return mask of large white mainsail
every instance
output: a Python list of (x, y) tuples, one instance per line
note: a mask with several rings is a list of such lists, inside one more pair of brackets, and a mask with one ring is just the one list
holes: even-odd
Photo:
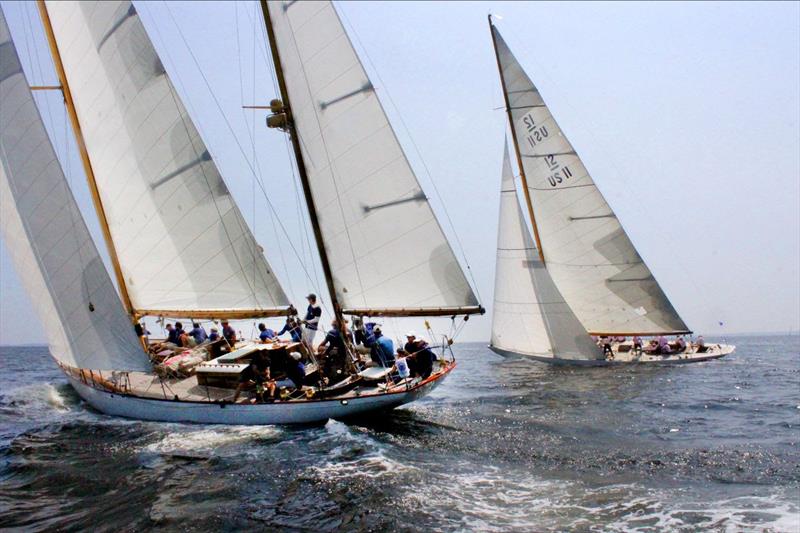
[(51, 354), (61, 363), (73, 367), (97, 370), (151, 370), (151, 365), (139, 342), (90, 235), (62, 171), (25, 77), (3, 13), (0, 7), (0, 163), (0, 225), (6, 246), (48, 337)]
[(316, 2), (268, 1), (268, 13), (289, 98), (290, 111), (298, 137), (338, 302), (346, 312), (372, 314), (379, 310), (398, 314), (442, 310), (476, 312), (478, 302), (408, 162), (369, 79), (332, 4), (328, 1)]
[(493, 24), (492, 31), (516, 142), (532, 205), (547, 268), (563, 296), (586, 329), (594, 333), (646, 334), (686, 332), (687, 327), (667, 298), (635, 248), (573, 148), (554, 119), (537, 89), (517, 61)]
[(520, 207), (507, 145), (505, 144), (501, 189), (491, 345), (496, 351), (568, 359), (597, 359), (603, 356), (560, 294), (539, 256)]
[(46, 2), (47, 11), (72, 95), (116, 252), (134, 313), (199, 316), (203, 312), (247, 316), (281, 311), (289, 302), (244, 220), (207, 149), (172, 84), (132, 4), (128, 1), (78, 2)]

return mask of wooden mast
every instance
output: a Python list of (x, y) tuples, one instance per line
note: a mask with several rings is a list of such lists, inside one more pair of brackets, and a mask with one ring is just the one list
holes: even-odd
[[(318, 217), (299, 141), (292, 116), (290, 98), (287, 90), (276, 40), (268, 8), (267, 0), (260, 0), (277, 79), (283, 104), (283, 111), (286, 117), (286, 124), (291, 141), (305, 200), (328, 290), (336, 319), (340, 327), (340, 331), (344, 332), (346, 323), (337, 296), (332, 271), (326, 250)], [(347, 339), (348, 335), (342, 335)]]
[(497, 65), (507, 114), (511, 131), (513, 143), (520, 173), (521, 182), (528, 211), (532, 224), (534, 236), (538, 253), (541, 261), (544, 265), (545, 260), (538, 230), (526, 177), (513, 120), (512, 111), (509, 101), (501, 63), (497, 47), (495, 32), (490, 13), (488, 18)]
[(95, 176), (87, 150), (67, 79), (47, 9), (44, 0), (37, 0), (38, 9), (41, 17), (56, 71), (59, 79), (64, 100), (89, 186), (93, 202), (100, 224), (118, 285), (121, 298), (126, 310), (135, 322), (136, 316), (132, 305), (113, 241), (108, 225), (108, 221), (100, 198)]

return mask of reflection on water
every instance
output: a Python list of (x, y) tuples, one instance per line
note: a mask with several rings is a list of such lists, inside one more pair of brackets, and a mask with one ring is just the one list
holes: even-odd
[(798, 531), (800, 527), (800, 350), (797, 337), (737, 338), (738, 353), (722, 361), (672, 367), (569, 369), (498, 357), (477, 343), (458, 346), (459, 367), (432, 396), (405, 408), (370, 418), (307, 428), (180, 425), (123, 420), (96, 413), (80, 401), (41, 347), (0, 348), (5, 371), (0, 377), (0, 526), (37, 530), (59, 528), (196, 530), (230, 528), (461, 530), (509, 531), (581, 529), (642, 530)]

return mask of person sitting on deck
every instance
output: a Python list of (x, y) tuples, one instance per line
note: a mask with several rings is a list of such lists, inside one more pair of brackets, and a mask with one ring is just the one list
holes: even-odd
[(641, 355), (643, 351), (643, 346), (641, 337), (637, 335), (634, 335), (632, 341), (632, 350), (633, 354), (637, 355)]
[(180, 339), (180, 337), (184, 332), (184, 330), (181, 322), (177, 321), (175, 324), (174, 330), (176, 339)]
[(209, 342), (213, 342), (218, 341), (220, 337), (218, 329), (215, 327), (211, 327), (210, 329), (210, 333), (208, 337)]
[(395, 364), (394, 345), (392, 340), (387, 337), (383, 336), (380, 327), (375, 326), (372, 331), (374, 340), (371, 341), (371, 347), (370, 356), (372, 361), (385, 368), (390, 368)]
[(286, 372), (288, 377), (294, 384), (297, 389), (301, 389), (303, 385), (305, 377), (305, 366), (302, 360), (302, 355), (298, 352), (291, 352), (289, 355), (289, 363)]
[(194, 339), (185, 330), (181, 329), (179, 337), (179, 342), (180, 346), (186, 348), (194, 346)]
[(656, 354), (665, 355), (667, 356), (671, 354), (672, 350), (665, 336), (661, 335), (657, 338), (658, 346)]
[(228, 321), (225, 320), (221, 323), (223, 327), (222, 330), (222, 334), (225, 339), (230, 346), (234, 347), (238, 339), (235, 331), (233, 327), (231, 327)]
[(331, 324), (332, 329), (327, 334), (325, 338), (320, 344), (317, 349), (324, 357), (323, 373), (330, 383), (335, 383), (347, 377), (344, 371), (347, 352), (344, 337), (340, 330), (338, 320), (334, 319)]
[(294, 317), (290, 316), (286, 318), (286, 322), (284, 326), (279, 332), (275, 333), (275, 336), (278, 337), (288, 332), (290, 335), (293, 342), (301, 342), (302, 338), (300, 325)]
[(270, 370), (271, 359), (261, 351), (255, 352), (247, 367), (239, 374), (239, 382), (233, 400), (236, 404), (242, 390), (255, 384), (257, 399), (262, 402), (264, 401), (264, 391), (268, 392), (268, 398), (274, 398), (275, 389), (276, 389), (275, 381), (271, 379)]
[(193, 329), (188, 333), (194, 340), (197, 345), (201, 344), (207, 340), (208, 336), (205, 330), (199, 322), (193, 322)]
[(134, 325), (134, 330), (144, 350), (147, 352), (149, 348), (149, 336), (150, 332), (146, 328), (141, 322), (137, 321)]
[(608, 357), (609, 359), (613, 359), (614, 355), (611, 345), (612, 339), (607, 336), (601, 336), (599, 340), (600, 345), (602, 345), (603, 349), (603, 353), (604, 357)]
[(167, 323), (165, 327), (167, 331), (167, 337), (166, 342), (174, 344), (179, 345), (178, 335), (175, 328), (171, 323)]
[(697, 339), (695, 343), (695, 349), (696, 353), (705, 353), (708, 349), (705, 345), (704, 338), (701, 334)]
[(678, 336), (678, 337), (675, 344), (676, 344), (675, 352), (677, 353), (681, 353), (685, 351), (687, 346), (685, 341), (682, 336)]
[(433, 367), (433, 363), (436, 359), (435, 355), (429, 348), (427, 343), (422, 339), (417, 339), (415, 332), (411, 331), (406, 334), (407, 341), (404, 347), (405, 352), (409, 353), (409, 357), (413, 362), (410, 366), (412, 374), (425, 379), (431, 375)]
[(259, 339), (261, 343), (270, 343), (275, 339), (276, 335), (273, 329), (267, 327), (264, 323), (259, 323), (258, 328), (260, 332)]

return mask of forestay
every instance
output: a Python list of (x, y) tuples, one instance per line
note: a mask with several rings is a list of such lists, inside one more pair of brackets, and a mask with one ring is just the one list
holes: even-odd
[(0, 226), (5, 244), (47, 335), (51, 353), (60, 362), (69, 366), (97, 370), (151, 370), (151, 365), (138, 340), (89, 233), (64, 176), (31, 93), (3, 14), (0, 7), (0, 180)]
[(302, 153), (338, 300), (345, 310), (405, 310), (410, 312), (440, 308), (476, 308), (477, 300), (407, 160), (368, 77), (331, 2), (289, 2), (268, 2), (268, 11), (288, 92), (291, 112), (302, 149)]
[(88, 2), (58, 2), (45, 3), (71, 91), (112, 237), (134, 309), (143, 313), (153, 310), (186, 312), (223, 310), (253, 312), (289, 306), (286, 297), (243, 218), (206, 147), (173, 86), (132, 4), (126, 1)]
[(514, 129), (547, 268), (563, 296), (587, 330), (600, 333), (674, 333), (686, 331), (687, 327), (667, 298), (593, 181), (587, 170), (554, 119), (536, 88), (514, 57), (496, 28), (491, 26)]
[(525, 221), (518, 199), (507, 146), (505, 145), (501, 190), (491, 344), (492, 348), (502, 351), (522, 354), (571, 359), (595, 359), (600, 355), (598, 349), (562, 297), (540, 259)]

